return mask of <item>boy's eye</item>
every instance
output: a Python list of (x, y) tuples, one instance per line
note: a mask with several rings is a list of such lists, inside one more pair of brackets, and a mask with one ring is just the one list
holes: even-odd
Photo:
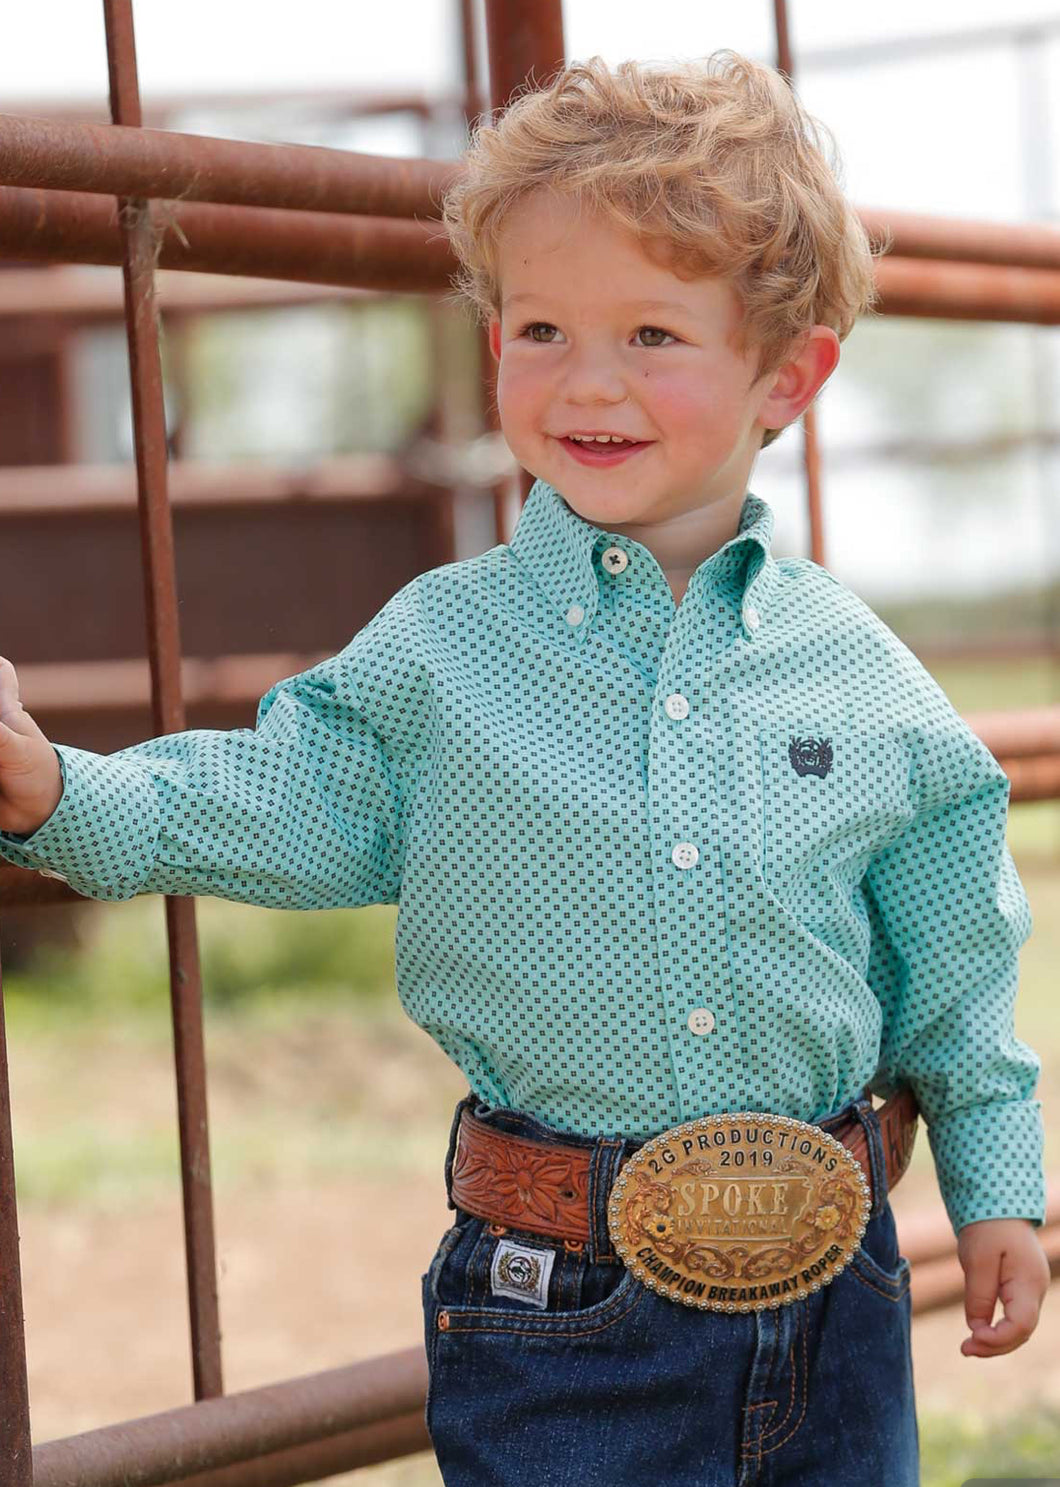
[[(538, 344), (553, 344), (548, 340), (542, 340), (531, 333), (538, 330), (555, 331), (557, 327), (547, 322), (530, 322), (521, 329), (519, 337), (527, 337)], [(659, 327), (644, 325), (638, 328), (637, 334), (644, 332), (654, 335), (676, 340), (673, 335)], [(648, 349), (654, 349), (663, 345), (661, 341), (646, 342)]]

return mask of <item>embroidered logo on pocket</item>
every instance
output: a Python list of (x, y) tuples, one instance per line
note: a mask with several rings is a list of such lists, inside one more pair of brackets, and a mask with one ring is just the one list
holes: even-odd
[(792, 738), (788, 750), (788, 757), (793, 767), (801, 777), (812, 773), (822, 778), (831, 770), (833, 757), (830, 739), (815, 740), (811, 736), (804, 739)]
[(550, 1249), (540, 1250), (505, 1239), (498, 1243), (491, 1264), (491, 1289), (493, 1293), (524, 1301), (543, 1309), (547, 1307), (548, 1284), (556, 1253)]

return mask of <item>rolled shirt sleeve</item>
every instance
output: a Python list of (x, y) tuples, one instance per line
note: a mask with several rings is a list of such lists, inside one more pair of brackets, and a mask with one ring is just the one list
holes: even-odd
[(384, 742), (363, 708), (351, 663), (358, 636), (342, 652), (272, 686), (259, 701), (255, 728), (186, 730), (153, 738), (107, 755), (56, 743), (65, 788), (55, 811), (33, 834), (0, 833), (0, 855), (17, 865), (61, 876), (82, 896), (116, 902), (143, 893), (212, 896), (269, 907), (316, 910), (397, 901), (400, 876), (400, 791)]
[(915, 773), (919, 789), (919, 808), (898, 839), (871, 860), (861, 884), (872, 933), (868, 978), (882, 1007), (881, 1054), (872, 1092), (886, 1097), (900, 1084), (911, 1085), (924, 1117), (942, 1196), (955, 1234), (967, 1223), (995, 1217), (1025, 1217), (1039, 1228), (1046, 1214), (1041, 1101), (1033, 1097), (1042, 1064), (1034, 1051), (1015, 1036), (1013, 1017), (1018, 980), (1018, 952), (1033, 927), (1028, 901), (1006, 842), (1009, 780), (991, 753), (949, 704), (941, 711), (948, 725), (924, 735)]

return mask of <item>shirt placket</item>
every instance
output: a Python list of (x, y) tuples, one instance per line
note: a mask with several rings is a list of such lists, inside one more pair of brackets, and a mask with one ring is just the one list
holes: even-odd
[(717, 828), (721, 811), (714, 762), (717, 743), (709, 704), (712, 664), (711, 647), (718, 641), (703, 617), (707, 611), (693, 600), (678, 610), (663, 647), (653, 697), (647, 761), (648, 814), (653, 882), (660, 999), (664, 1012), (677, 1103), (672, 1115), (675, 1122), (701, 1114), (719, 1068), (731, 1066), (737, 1055), (733, 989), (724, 952), (725, 928), (721, 854)]

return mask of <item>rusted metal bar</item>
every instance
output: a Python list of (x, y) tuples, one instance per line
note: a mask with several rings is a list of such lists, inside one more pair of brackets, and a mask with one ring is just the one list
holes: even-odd
[(1060, 269), (1060, 229), (1044, 225), (979, 221), (930, 216), (870, 208), (859, 208), (859, 216), (870, 237), (882, 242), (890, 233), (892, 240), (890, 254), (898, 258), (934, 259), (1042, 269)]
[[(157, 736), (184, 729), (185, 715), (180, 689), (180, 641), (172, 522), (166, 487), (167, 457), (163, 388), (154, 295), (155, 236), (145, 199), (122, 196), (118, 204), (121, 231), (149, 663), (152, 682), (152, 725)], [(165, 905), (170, 970), (194, 1395), (197, 1400), (218, 1395), (223, 1390), (208, 1130), (200, 970), (193, 898), (167, 895)], [(115, 125), (139, 126), (140, 106), (131, 0), (103, 0), (111, 107)]]
[[(401, 1455), (431, 1446), (423, 1418), (427, 1376), (426, 1356), (421, 1345), (314, 1374), (206, 1400), (35, 1446), (33, 1450), (33, 1487), (151, 1487), (192, 1478), (243, 1462), (252, 1468), (256, 1458), (298, 1449), (312, 1451), (315, 1444), (386, 1425), (400, 1432)], [(355, 1437), (348, 1442), (350, 1457), (330, 1466), (331, 1472), (364, 1464), (357, 1456), (360, 1443)], [(226, 1479), (212, 1475), (201, 1480), (218, 1483)], [(258, 1482), (252, 1474), (242, 1481)]]
[[(156, 262), (160, 267), (403, 292), (447, 290), (456, 264), (439, 224), (259, 208), (152, 202), (147, 209), (159, 242)], [(121, 264), (121, 249), (116, 205), (105, 198), (71, 192), (48, 192), (0, 186), (0, 257), (46, 262)]]
[(434, 1450), (424, 1424), (423, 1411), (421, 1407), (406, 1414), (349, 1432), (211, 1471), (203, 1472), (181, 1480), (180, 1487), (299, 1487), (303, 1483), (332, 1477), (336, 1473)]
[(205, 202), (402, 218), (438, 217), (443, 191), (460, 168), (458, 163), (411, 157), (376, 156), (318, 146), (256, 143), (145, 128), (64, 123), (49, 119), (0, 114), (0, 182), (11, 185), (132, 197)]
[[(2, 976), (0, 971), (0, 1470), (5, 1487), (32, 1487), (31, 1432), (16, 1197), (9, 1081)], [(7, 899), (0, 884), (0, 897)]]
[(493, 110), (505, 110), (516, 91), (528, 87), (541, 87), (565, 62), (562, 0), (485, 0), (485, 10), (489, 71), (490, 105)]
[(888, 256), (877, 262), (876, 275), (883, 302), (877, 307), (882, 314), (933, 318), (1012, 322), (1051, 325), (1060, 323), (1060, 274), (1056, 270), (944, 261), (935, 262)]

